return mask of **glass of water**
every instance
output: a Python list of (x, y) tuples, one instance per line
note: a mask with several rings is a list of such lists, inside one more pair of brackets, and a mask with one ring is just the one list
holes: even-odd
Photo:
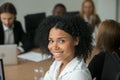
[(43, 80), (44, 75), (44, 71), (42, 67), (36, 67), (38, 68), (34, 68), (34, 80)]

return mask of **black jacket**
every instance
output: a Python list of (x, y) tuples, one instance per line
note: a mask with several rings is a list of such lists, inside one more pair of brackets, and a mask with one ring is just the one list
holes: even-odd
[(91, 73), (93, 79), (94, 78), (96, 77), (96, 80), (101, 80), (101, 79), (103, 68), (105, 58), (105, 54), (106, 53), (103, 52), (99, 53), (99, 54), (94, 56), (94, 57), (89, 64), (88, 67)]

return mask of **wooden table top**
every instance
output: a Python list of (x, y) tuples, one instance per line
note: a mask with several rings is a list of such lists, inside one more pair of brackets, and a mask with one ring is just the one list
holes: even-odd
[(51, 60), (53, 59), (46, 59), (48, 60), (44, 60), (40, 62), (36, 62), (28, 61), (25, 60), (19, 61), (20, 62), (16, 65), (10, 65), (4, 66), (5, 74), (5, 79), (8, 80), (34, 80), (34, 68), (37, 67), (42, 67), (43, 68), (45, 72), (49, 69), (49, 67), (53, 61)]

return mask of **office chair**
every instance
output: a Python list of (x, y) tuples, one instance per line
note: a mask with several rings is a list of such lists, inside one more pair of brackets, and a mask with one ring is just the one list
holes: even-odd
[(31, 42), (31, 45), (32, 43), (34, 47), (34, 41), (35, 31), (38, 26), (42, 21), (45, 17), (46, 19), (46, 15), (43, 11), (42, 13), (30, 14), (29, 14), (24, 17), (25, 21), (26, 32)]
[(70, 11), (65, 14), (66, 15), (75, 16), (79, 15), (80, 12), (78, 11)]

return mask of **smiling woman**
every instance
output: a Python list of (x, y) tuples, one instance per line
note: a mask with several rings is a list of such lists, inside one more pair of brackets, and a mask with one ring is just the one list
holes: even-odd
[[(44, 78), (44, 80), (91, 80), (91, 76), (88, 70), (84, 61), (87, 57), (88, 55), (89, 50), (90, 52), (92, 45), (91, 47), (92, 38), (90, 29), (86, 22), (84, 22), (84, 20), (79, 17), (61, 16), (63, 17), (55, 16), (57, 17), (53, 16), (55, 17), (49, 17), (42, 22), (40, 26), (44, 27), (43, 26), (48, 28), (48, 31), (45, 32), (48, 32), (46, 36), (48, 48), (50, 52), (53, 56), (55, 59), (55, 60), (46, 74)], [(45, 35), (44, 36), (45, 38)]]
[[(66, 59), (68, 62), (75, 57), (75, 56), (74, 52), (75, 54), (74, 46), (77, 46), (79, 41), (80, 40), (73, 39), (72, 36), (71, 36), (67, 33), (62, 30), (58, 29), (54, 27), (54, 29), (53, 27), (50, 31), (49, 38), (49, 42), (48, 47), (50, 51), (53, 55), (56, 60), (60, 61), (63, 60), (61, 61), (66, 62)], [(67, 63), (63, 64), (66, 65), (66, 64)]]

